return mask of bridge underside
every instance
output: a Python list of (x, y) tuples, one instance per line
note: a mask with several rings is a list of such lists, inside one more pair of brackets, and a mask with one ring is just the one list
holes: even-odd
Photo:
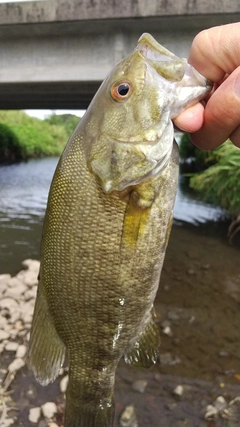
[(100, 81), (98, 82), (68, 82), (45, 82), (23, 83), (4, 83), (0, 84), (0, 91), (1, 95), (0, 100), (0, 109), (86, 109), (101, 83)]
[[(144, 32), (149, 32), (162, 44), (180, 57), (187, 57), (193, 38), (201, 29), (232, 22), (240, 21), (239, 0), (232, 0), (230, 10), (226, 14), (214, 0), (200, 2), (184, 0), (175, 1), (155, 0), (149, 2), (145, 0), (122, 0), (120, 10), (115, 1), (104, 2), (87, 0), (66, 2), (62, 0), (50, 2), (29, 2), (0, 4), (0, 109), (86, 109), (102, 81), (115, 64), (133, 50), (139, 37)], [(113, 15), (108, 17), (108, 4), (113, 4), (113, 11), (124, 13), (131, 7), (138, 5), (141, 14), (136, 17), (133, 13), (123, 19)], [(195, 7), (199, 4), (204, 6), (199, 12)], [(98, 12), (94, 20), (92, 8)], [(194, 6), (193, 10), (188, 11), (188, 4)], [(104, 7), (104, 19), (100, 19), (102, 12)], [(158, 15), (154, 8), (159, 9)]]

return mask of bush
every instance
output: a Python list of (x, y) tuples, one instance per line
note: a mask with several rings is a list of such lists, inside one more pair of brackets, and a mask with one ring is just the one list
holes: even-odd
[(64, 127), (68, 136), (69, 138), (73, 132), (78, 124), (80, 120), (80, 118), (74, 115), (70, 114), (65, 114), (59, 115), (53, 114), (48, 118), (46, 120), (47, 122), (52, 125), (60, 125)]
[(191, 141), (189, 134), (185, 133), (184, 133), (180, 139), (179, 150), (181, 160), (182, 160), (184, 164), (185, 162), (189, 165), (190, 163), (190, 169), (188, 166), (188, 171), (192, 171), (193, 172), (197, 171), (201, 171), (207, 168), (210, 164), (209, 155), (210, 151), (204, 151), (197, 148)]
[(0, 162), (12, 162), (21, 159), (21, 146), (18, 138), (14, 131), (9, 128), (6, 124), (2, 123), (0, 123)]
[(0, 123), (2, 127), (2, 138), (0, 156), (0, 162), (5, 161), (13, 161), (35, 157), (52, 156), (56, 156), (60, 155), (72, 132), (79, 121), (79, 117), (68, 115), (59, 116), (53, 115), (49, 119), (41, 120), (29, 116), (22, 111), (6, 111), (2, 110), (0, 113)]
[(190, 179), (190, 187), (199, 193), (202, 199), (208, 202), (222, 207), (227, 210), (230, 214), (235, 215), (239, 214), (240, 210), (240, 153), (240, 149), (235, 146), (228, 140), (221, 146), (209, 153), (208, 160), (213, 165), (204, 171), (193, 175)]

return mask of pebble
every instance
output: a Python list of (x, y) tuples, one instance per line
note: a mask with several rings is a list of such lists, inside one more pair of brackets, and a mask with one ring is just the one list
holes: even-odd
[(41, 407), (34, 407), (29, 410), (29, 416), (28, 418), (30, 422), (34, 423), (38, 423), (39, 420), (41, 415)]
[(24, 345), (19, 345), (16, 351), (16, 358), (22, 358), (26, 355), (27, 351), (27, 347)]
[(222, 396), (218, 396), (215, 401), (214, 404), (215, 408), (219, 411), (222, 411), (227, 405), (227, 403), (224, 397)]
[(67, 375), (61, 379), (60, 384), (60, 391), (63, 393), (65, 393), (67, 389), (69, 378), (69, 376)]
[(174, 336), (173, 335), (173, 334), (172, 330), (170, 326), (165, 326), (162, 331), (164, 334), (170, 337)]
[(212, 420), (216, 418), (218, 414), (218, 411), (216, 407), (212, 405), (208, 405), (206, 409), (205, 418), (207, 420)]
[(3, 420), (1, 424), (1, 427), (9, 427), (13, 425), (15, 421), (13, 420), (15, 419), (7, 418)]
[(6, 340), (10, 337), (10, 333), (8, 331), (4, 330), (0, 330), (0, 341)]
[(128, 405), (124, 410), (121, 415), (120, 420), (120, 426), (123, 427), (138, 427), (138, 424), (134, 406), (132, 405)]
[(178, 385), (178, 387), (177, 385), (173, 391), (173, 394), (176, 396), (180, 397), (182, 396), (184, 391), (184, 387), (182, 385)]
[[(14, 377), (16, 372), (25, 366), (25, 362), (24, 358), (27, 352), (27, 347), (24, 342), (28, 339), (33, 313), (37, 290), (37, 279), (40, 265), (39, 261), (29, 259), (22, 262), (25, 269), (20, 271), (16, 276), (12, 277), (8, 274), (0, 274), (0, 351), (1, 357), (3, 352), (9, 352), (10, 363), (6, 371), (0, 370), (0, 385), (3, 384), (6, 378)], [(46, 422), (41, 419), (41, 408), (32, 408), (29, 413), (30, 421), (40, 426), (41, 421), (44, 423), (40, 427), (47, 427)], [(5, 419), (0, 421), (1, 427), (8, 427), (14, 424), (15, 420), (6, 417)], [(48, 414), (51, 417), (57, 410), (56, 405), (50, 402), (50, 408)], [(7, 406), (13, 406), (9, 402)]]
[(42, 412), (44, 417), (45, 416), (47, 418), (52, 418), (53, 416), (57, 411), (57, 407), (55, 403), (53, 402), (46, 402), (45, 404), (41, 406)]
[(5, 297), (0, 300), (0, 308), (2, 309), (6, 308), (9, 311), (16, 309), (18, 307), (18, 303), (15, 299), (11, 297), (11, 298), (6, 297), (5, 299)]
[(148, 383), (146, 380), (137, 380), (132, 383), (132, 389), (141, 393), (144, 393)]
[(19, 345), (17, 342), (10, 342), (12, 341), (8, 342), (5, 346), (5, 350), (10, 351), (16, 352), (17, 349)]
[(15, 358), (13, 362), (9, 364), (8, 369), (9, 372), (15, 372), (22, 368), (25, 364), (24, 360), (21, 358)]

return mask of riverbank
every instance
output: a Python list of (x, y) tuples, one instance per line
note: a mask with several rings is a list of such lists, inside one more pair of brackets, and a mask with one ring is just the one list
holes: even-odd
[(182, 173), (189, 177), (188, 182), (189, 186), (201, 200), (210, 203), (214, 206), (218, 206), (224, 209), (229, 215), (237, 217), (240, 213), (240, 193), (239, 189), (240, 169), (240, 149), (234, 145), (228, 140), (218, 148), (210, 151), (204, 151), (199, 149), (193, 145), (188, 134), (184, 134), (180, 140), (180, 149), (181, 161), (180, 168)]
[(69, 114), (57, 115), (53, 114), (49, 117), (42, 120), (28, 116), (25, 112), (22, 111), (0, 110), (0, 164), (10, 164), (24, 160), (52, 156), (59, 156), (62, 152), (67, 142), (73, 131), (81, 119), (74, 115)]
[[(205, 227), (180, 226), (175, 224), (171, 234), (159, 290), (157, 294), (155, 306), (161, 339), (160, 355), (159, 362), (150, 370), (132, 368), (121, 361), (117, 370), (115, 391), (116, 413), (114, 427), (119, 427), (122, 414), (127, 406), (133, 406), (138, 427), (215, 427), (239, 427), (238, 400), (230, 405), (232, 401), (240, 396), (240, 353), (239, 349), (240, 335), (240, 269), (239, 264), (240, 246), (232, 247), (227, 244), (224, 229), (221, 238), (216, 238), (212, 233), (214, 226)], [(0, 305), (7, 298), (13, 300), (14, 310), (6, 307), (1, 310), (0, 318), (5, 317), (3, 330), (8, 334), (1, 342), (1, 357), (0, 386), (4, 391), (0, 411), (5, 410), (5, 425), (1, 420), (0, 427), (63, 427), (63, 416), (65, 404), (64, 392), (67, 381), (67, 370), (62, 371), (60, 377), (46, 388), (39, 385), (26, 365), (26, 360), (23, 354), (27, 346), (32, 313), (36, 292), (36, 283), (39, 265), (38, 261), (24, 261), (24, 269), (13, 276), (0, 274)], [(49, 410), (47, 417), (45, 410), (46, 406)]]

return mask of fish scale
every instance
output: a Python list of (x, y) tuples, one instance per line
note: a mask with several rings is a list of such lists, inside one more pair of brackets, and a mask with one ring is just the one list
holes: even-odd
[(158, 288), (160, 275), (172, 221), (172, 214), (178, 178), (178, 147), (173, 141), (173, 127), (171, 118), (187, 106), (204, 96), (212, 86), (189, 65), (185, 59), (179, 59), (160, 45), (148, 34), (140, 38), (137, 48), (117, 65), (106, 78), (69, 141), (60, 159), (51, 185), (43, 230), (40, 275), (30, 339), (29, 356), (30, 364), (38, 381), (44, 386), (56, 378), (66, 356), (69, 364), (69, 380), (66, 397), (65, 427), (112, 427), (114, 411), (114, 382), (117, 365), (122, 356), (133, 366), (149, 367), (157, 361), (159, 348), (159, 332), (154, 320), (153, 302)]

